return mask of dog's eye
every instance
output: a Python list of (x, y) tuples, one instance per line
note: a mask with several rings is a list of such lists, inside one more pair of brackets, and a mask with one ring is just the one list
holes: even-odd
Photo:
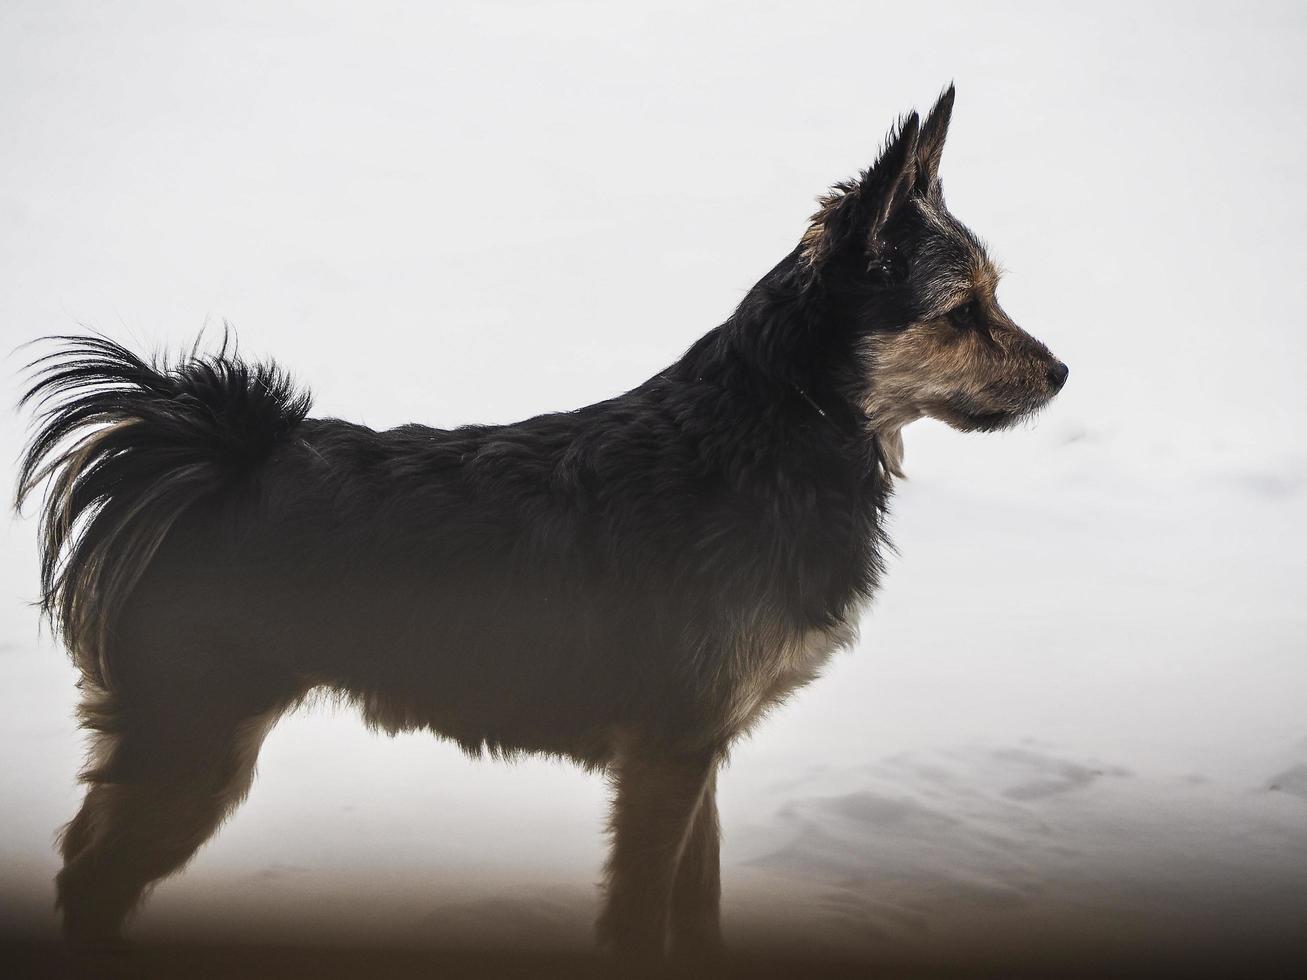
[(977, 302), (973, 300), (953, 308), (949, 314), (951, 321), (960, 328), (969, 329), (976, 327), (980, 319), (980, 310)]

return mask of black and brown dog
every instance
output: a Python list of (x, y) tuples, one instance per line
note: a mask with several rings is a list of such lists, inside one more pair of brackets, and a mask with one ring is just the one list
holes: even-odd
[(950, 87), (922, 124), (914, 112), (899, 123), (873, 167), (828, 195), (800, 243), (749, 292), (733, 315), (646, 383), (609, 401), (507, 425), (440, 430), (413, 424), (382, 432), (336, 419), (308, 419), (309, 403), (273, 365), (248, 365), (227, 349), (154, 364), (103, 337), (72, 337), (39, 362), (29, 398), (45, 412), (23, 462), (18, 502), (48, 480), (43, 518), (44, 600), (84, 676), (82, 721), (95, 734), (84, 805), (63, 834), (58, 896), (68, 934), (77, 941), (112, 940), (150, 884), (182, 867), (246, 794), (262, 739), (281, 714), (318, 688), (341, 693), (384, 731), (427, 729), (476, 754), (546, 753), (609, 772), (615, 788), (600, 940), (629, 956), (710, 955), (720, 946), (716, 770), (733, 741), (854, 637), (856, 618), (881, 573), (882, 514), (901, 461), (901, 427), (925, 415), (966, 430), (1002, 429), (1042, 407), (1063, 385), (1068, 369), (1009, 319), (994, 300), (997, 274), (977, 239), (946, 210), (937, 173), (954, 98)]

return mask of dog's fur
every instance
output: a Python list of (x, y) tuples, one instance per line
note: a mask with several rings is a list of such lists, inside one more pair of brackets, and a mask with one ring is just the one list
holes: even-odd
[(111, 940), (151, 883), (183, 866), (247, 792), (261, 741), (280, 714), (317, 688), (355, 701), (372, 725), (389, 732), (428, 728), (474, 754), (550, 753), (608, 773), (615, 788), (600, 940), (628, 954), (658, 958), (668, 937), (684, 953), (711, 953), (720, 945), (716, 770), (730, 744), (769, 707), (814, 677), (833, 650), (851, 643), (856, 616), (881, 574), (882, 518), (893, 476), (901, 473), (901, 427), (926, 414), (967, 430), (1003, 428), (1039, 409), (1062, 385), (1067, 369), (1004, 314), (993, 297), (997, 275), (978, 240), (945, 209), (937, 169), (954, 97), (950, 87), (922, 125), (914, 112), (899, 122), (874, 167), (827, 195), (801, 243), (751, 290), (733, 315), (668, 368), (624, 396), (510, 425), (438, 430), (415, 424), (381, 432), (339, 420), (307, 418), (309, 402), (275, 366), (247, 366), (229, 349), (151, 364), (104, 337), (73, 337), (44, 359), (27, 397), (46, 407), (22, 465), (18, 501), (49, 480), (42, 520), (44, 602), (84, 675), (82, 721), (95, 734), (84, 805), (65, 831), (57, 897), (74, 940)]

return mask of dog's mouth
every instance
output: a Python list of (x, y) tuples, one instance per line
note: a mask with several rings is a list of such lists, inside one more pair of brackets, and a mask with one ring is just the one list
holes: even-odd
[(931, 414), (955, 429), (966, 432), (990, 432), (1008, 429), (1035, 414), (1051, 400), (1051, 396), (1027, 396), (998, 406), (986, 404), (975, 398), (964, 394), (955, 394), (936, 407)]

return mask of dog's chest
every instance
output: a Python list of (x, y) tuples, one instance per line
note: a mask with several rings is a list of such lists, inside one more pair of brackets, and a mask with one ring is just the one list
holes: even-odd
[(732, 665), (727, 726), (734, 733), (744, 732), (773, 705), (817, 677), (830, 658), (837, 650), (850, 646), (856, 639), (856, 621), (851, 618), (830, 628), (800, 630), (766, 629), (742, 637)]

